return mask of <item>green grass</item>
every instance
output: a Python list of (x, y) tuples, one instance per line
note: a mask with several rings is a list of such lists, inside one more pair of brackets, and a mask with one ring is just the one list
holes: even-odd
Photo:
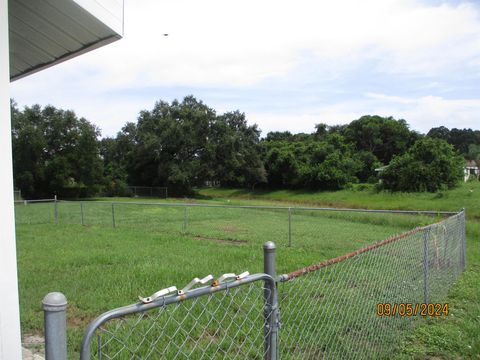
[(463, 183), (456, 189), (434, 193), (401, 193), (377, 192), (370, 186), (357, 186), (347, 190), (318, 192), (301, 190), (280, 190), (266, 191), (262, 190), (252, 191), (241, 189), (205, 188), (197, 190), (200, 198), (210, 198), (214, 200), (219, 199), (235, 201), (243, 200), (264, 201), (295, 204), (307, 204), (319, 206), (383, 209), (426, 210), (436, 210), (457, 211), (461, 208), (465, 207), (470, 218), (480, 220), (480, 182)]
[(480, 251), (479, 247), (480, 229), (480, 182), (475, 182), (461, 184), (457, 189), (435, 193), (399, 193), (377, 192), (367, 187), (363, 190), (359, 187), (353, 189), (334, 192), (317, 192), (284, 190), (272, 191), (250, 191), (235, 189), (199, 189), (199, 195), (203, 198), (221, 198), (232, 202), (250, 200), (256, 202), (273, 201), (282, 204), (308, 204), (318, 206), (331, 206), (365, 208), (417, 210), (445, 210), (456, 211), (461, 208), (465, 208), (467, 215), (467, 268), (457, 283), (450, 291), (447, 299), (452, 310), (450, 316), (443, 318), (433, 319), (413, 332), (406, 341), (401, 342), (401, 352), (396, 356), (400, 359), (480, 359)]
[[(16, 212), (22, 330), (24, 334), (41, 332), (43, 320), (39, 304), (46, 292), (63, 291), (69, 300), (69, 336), (70, 356), (75, 358), (86, 324), (96, 316), (109, 309), (135, 302), (138, 295), (146, 296), (163, 287), (174, 285), (180, 288), (196, 276), (248, 271), (252, 273), (262, 271), (262, 244), (269, 239), (279, 244), (277, 268), (278, 273), (286, 272), (352, 251), (362, 246), (433, 220), (425, 217), (380, 214), (324, 213), (294, 210), (292, 214), (292, 248), (288, 247), (287, 211), (189, 208), (187, 215), (187, 228), (184, 230), (184, 209), (180, 208), (134, 205), (115, 205), (116, 229), (112, 228), (111, 204), (84, 202), (84, 226), (80, 225), (80, 203), (60, 203), (58, 209), (59, 225), (53, 226), (53, 204), (17, 205)], [(450, 293), (449, 300), (454, 316), (429, 322), (428, 326), (421, 326), (408, 341), (401, 343), (400, 358), (439, 356), (443, 358), (474, 358), (480, 351), (478, 333), (480, 315), (479, 282), (478, 223), (470, 219), (468, 226), (468, 269)], [(350, 191), (352, 202), (347, 203), (347, 192), (329, 193), (274, 192), (266, 193), (249, 193), (239, 190), (205, 189), (200, 191), (200, 199), (184, 201), (207, 202), (217, 204), (248, 204), (325, 205), (338, 204), (344, 206), (414, 209), (457, 210), (465, 205), (468, 214), (475, 216), (480, 192), (478, 185), (472, 193), (466, 186), (440, 196), (429, 194), (375, 194), (370, 192)]]

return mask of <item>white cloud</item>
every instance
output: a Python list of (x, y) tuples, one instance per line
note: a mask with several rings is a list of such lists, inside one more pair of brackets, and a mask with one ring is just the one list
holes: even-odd
[(231, 86), (253, 85), (269, 77), (281, 77), (300, 64), (303, 51), (315, 54), (320, 65), (328, 72), (345, 67), (354, 67), (366, 59), (377, 59), (382, 71), (408, 73), (435, 74), (455, 64), (459, 65), (468, 60), (473, 67), (480, 54), (480, 27), (478, 7), (468, 4), (458, 5), (427, 6), (417, 2), (401, 0), (363, 1), (331, 1), (299, 0), (295, 2), (280, 0), (248, 0), (238, 1), (208, 0), (201, 2), (193, 0), (146, 1), (127, 1), (125, 12), (125, 38), (117, 43), (84, 56), (80, 62), (86, 66), (98, 69), (98, 74), (91, 75), (107, 87), (161, 84), (176, 85), (208, 85), (219, 84)]
[[(103, 134), (112, 135), (127, 121), (135, 121), (140, 109), (151, 108), (160, 95), (155, 89), (147, 93), (146, 89), (163, 88), (163, 99), (169, 100), (178, 95), (164, 96), (168, 89), (186, 88), (184, 95), (203, 89), (216, 88), (217, 94), (223, 92), (234, 95), (237, 90), (251, 91), (253, 97), (232, 106), (214, 98), (208, 99), (207, 105), (242, 110), (264, 130), (312, 131), (314, 124), (320, 122), (337, 123), (350, 121), (364, 114), (391, 115), (404, 118), (416, 128), (424, 130), (427, 123), (445, 121), (446, 126), (456, 120), (473, 127), (478, 111), (477, 100), (455, 100), (439, 97), (439, 91), (455, 87), (444, 79), (446, 74), (458, 81), (480, 76), (480, 7), (472, 3), (433, 5), (411, 0), (345, 0), (333, 1), (299, 0), (294, 2), (283, 0), (206, 0), (201, 2), (194, 0), (125, 0), (125, 36), (122, 40), (13, 83), (12, 95), (20, 104), (49, 103), (62, 108), (71, 108), (105, 130)], [(272, 100), (265, 101), (263, 88), (270, 83), (283, 84), (285, 93), (290, 94), (289, 104), (301, 103), (307, 89), (325, 96), (318, 104), (291, 106), (295, 112), (269, 108)], [(375, 83), (376, 76), (391, 77), (392, 84), (400, 78), (413, 92), (406, 97)], [(369, 68), (369, 77), (350, 77)], [(351, 99), (346, 100), (337, 95), (350, 89)], [(351, 90), (360, 87), (353, 81), (364, 81), (363, 88), (358, 94)], [(449, 96), (461, 99), (465, 94), (456, 95), (453, 91)], [(290, 91), (293, 85), (302, 90), (297, 93)], [(362, 91), (372, 91), (366, 97)]]
[(371, 107), (375, 114), (379, 114), (385, 116), (395, 115), (396, 118), (405, 118), (409, 123), (414, 124), (414, 128), (422, 132), (427, 132), (430, 128), (440, 126), (465, 128), (478, 128), (478, 114), (480, 114), (480, 98), (468, 99), (447, 99), (437, 96), (425, 96), (417, 98), (413, 98), (394, 96), (390, 96), (382, 94), (366, 94), (367, 98), (372, 99)]

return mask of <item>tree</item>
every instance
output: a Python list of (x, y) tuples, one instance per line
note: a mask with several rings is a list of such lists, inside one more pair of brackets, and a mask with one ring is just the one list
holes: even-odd
[(299, 185), (299, 163), (295, 154), (295, 148), (297, 144), (282, 142), (277, 142), (274, 144), (268, 144), (271, 145), (267, 148), (264, 161), (268, 179), (268, 186), (276, 188), (291, 188)]
[(381, 164), (373, 153), (366, 151), (359, 151), (354, 153), (353, 157), (358, 163), (358, 171), (354, 174), (360, 182), (376, 182), (377, 180), (375, 169), (381, 166)]
[(266, 181), (266, 176), (259, 152), (259, 138), (260, 132), (255, 125), (249, 127), (243, 113), (236, 111), (217, 116), (215, 111), (191, 96), (186, 96), (181, 103), (175, 99), (171, 104), (161, 101), (156, 103), (152, 111), (142, 111), (135, 129), (130, 129), (130, 133), (135, 132), (132, 142), (133, 146), (126, 160), (126, 166), (129, 182), (139, 185), (150, 186), (167, 186), (172, 194), (186, 194), (192, 191), (192, 187), (202, 185), (208, 180), (216, 180), (225, 185), (254, 187), (257, 183)]
[(450, 137), (450, 130), (444, 126), (439, 126), (441, 127), (438, 127), (430, 129), (426, 136), (430, 137), (444, 140), (448, 142)]
[(394, 156), (403, 154), (415, 141), (418, 137), (418, 134), (409, 130), (408, 125), (404, 119), (396, 120), (390, 116), (386, 118), (378, 116), (363, 116), (357, 120), (352, 121), (343, 131), (346, 141), (353, 143), (357, 151), (368, 151), (375, 155), (380, 162), (387, 164)]
[(464, 162), (463, 158), (456, 153), (452, 145), (443, 140), (426, 137), (418, 140), (405, 154), (394, 157), (386, 169), (381, 173), (382, 185), (385, 189), (396, 191), (407, 191), (418, 192), (425, 191), (434, 192), (446, 188), (452, 188), (462, 179)]
[(468, 129), (461, 129), (453, 128), (450, 130), (443, 126), (441, 126), (436, 128), (432, 128), (427, 134), (427, 136), (441, 139), (445, 140), (451, 144), (458, 152), (466, 157), (470, 156), (470, 145), (476, 145), (480, 146), (480, 131), (476, 130)]
[(16, 187), (20, 188), (27, 197), (35, 197), (52, 196), (55, 192), (60, 196), (66, 197), (89, 196), (98, 191), (102, 181), (102, 163), (100, 158), (97, 138), (100, 134), (98, 128), (83, 118), (77, 118), (74, 112), (61, 110), (51, 106), (47, 106), (42, 109), (38, 104), (27, 108), (20, 112), (12, 102), (12, 136), (14, 171), (14, 179)]
[(342, 189), (349, 183), (359, 181), (355, 175), (360, 170), (360, 163), (353, 156), (353, 146), (346, 143), (344, 138), (338, 132), (324, 134), (320, 140), (316, 135), (292, 137), (290, 141), (263, 141), (265, 167), (268, 175), (268, 186), (280, 188)]

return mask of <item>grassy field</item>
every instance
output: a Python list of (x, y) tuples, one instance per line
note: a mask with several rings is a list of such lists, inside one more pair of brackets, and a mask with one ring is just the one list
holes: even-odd
[(480, 217), (480, 182), (464, 183), (455, 189), (436, 193), (394, 193), (378, 192), (359, 186), (353, 189), (334, 192), (312, 192), (283, 190), (275, 191), (250, 191), (235, 189), (199, 189), (200, 198), (219, 198), (225, 201), (244, 201), (249, 200), (260, 203), (265, 201), (294, 204), (309, 204), (313, 206), (330, 206), (381, 209), (416, 209), (445, 210), (456, 211), (461, 208), (465, 208), (467, 215), (467, 269), (454, 287), (450, 290), (448, 300), (452, 311), (450, 316), (429, 321), (428, 325), (422, 326), (410, 335), (407, 340), (401, 344), (402, 351), (396, 356), (400, 359), (480, 359)]
[[(160, 207), (152, 205), (115, 205), (114, 215), (116, 228), (112, 226), (111, 204), (96, 202), (83, 203), (84, 227), (81, 223), (80, 203), (60, 203), (58, 209), (59, 225), (53, 226), (53, 204), (19, 205), (16, 210), (22, 328), (23, 334), (40, 333), (42, 328), (42, 317), (39, 302), (48, 291), (63, 291), (69, 300), (69, 340), (71, 356), (77, 351), (86, 324), (100, 313), (112, 308), (135, 302), (138, 295), (146, 296), (163, 287), (174, 285), (180, 288), (196, 276), (217, 275), (228, 272), (260, 272), (263, 266), (261, 245), (269, 239), (279, 244), (277, 272), (282, 273), (354, 250), (361, 246), (434, 220), (423, 217), (355, 214), (349, 213), (321, 213), (293, 210), (292, 215), (292, 247), (288, 247), (288, 213), (284, 210), (259, 210), (188, 208), (186, 216), (184, 208)], [(239, 190), (201, 189), (197, 199), (184, 199), (185, 202), (220, 204), (340, 205), (354, 207), (451, 210), (466, 207), (470, 218), (468, 226), (468, 270), (449, 294), (453, 316), (436, 320), (418, 329), (409, 340), (401, 344), (400, 358), (437, 356), (441, 358), (475, 358), (480, 352), (480, 344), (478, 332), (480, 319), (478, 230), (480, 226), (477, 222), (480, 187), (470, 188), (466, 186), (449, 193), (413, 195), (374, 194), (368, 191), (350, 191), (352, 202), (347, 202), (348, 192), (326, 193), (275, 192), (263, 193), (251, 193)], [(126, 199), (107, 199), (113, 202)]]

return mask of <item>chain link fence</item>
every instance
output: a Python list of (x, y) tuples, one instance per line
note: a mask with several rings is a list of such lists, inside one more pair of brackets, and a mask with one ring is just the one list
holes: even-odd
[(317, 359), (321, 358), (336, 359), (356, 359), (389, 358), (400, 345), (407, 330), (430, 316), (445, 316), (449, 308), (444, 302), (449, 289), (465, 267), (465, 216), (463, 211), (431, 226), (421, 227), (337, 258), (322, 262), (281, 276), (279, 287), (279, 300), (282, 325), (280, 336), (280, 358), (285, 359)]
[(430, 225), (418, 227), (343, 255), (278, 276), (275, 270), (275, 245), (269, 242), (264, 245), (264, 274), (236, 276), (232, 274), (222, 276), (210, 285), (191, 290), (192, 284), (210, 282), (213, 278), (197, 279), (179, 292), (174, 288), (164, 289), (136, 304), (107, 312), (92, 322), (87, 330), (82, 346), (81, 359), (244, 359), (387, 359), (392, 357), (400, 346), (406, 334), (428, 318), (448, 315), (448, 306), (445, 302), (448, 291), (465, 268), (466, 251), (465, 212), (463, 211)]
[(135, 197), (153, 197), (162, 198), (166, 199), (168, 196), (168, 188), (166, 187), (157, 187), (135, 186), (127, 186), (127, 189), (128, 195)]
[(75, 225), (109, 227), (124, 229), (143, 229), (153, 232), (191, 237), (200, 241), (210, 241), (241, 246), (249, 245), (260, 246), (267, 239), (274, 239), (278, 245), (283, 247), (292, 246), (321, 250), (330, 249), (326, 256), (333, 256), (343, 250), (342, 244), (350, 244), (352, 250), (386, 237), (394, 233), (399, 233), (415, 227), (428, 224), (435, 220), (453, 214), (448, 212), (435, 212), (320, 208), (221, 205), (199, 204), (85, 201), (58, 201), (51, 200), (42, 203), (20, 202), (16, 205), (16, 224), (33, 224), (52, 223)]
[[(139, 303), (110, 311), (97, 318), (87, 330), (81, 349), (81, 359), (221, 359), (263, 359), (276, 350), (270, 347), (269, 337), (271, 333), (274, 308), (272, 304), (275, 288), (274, 279), (266, 274), (242, 275), (226, 274), (209, 285), (194, 289), (178, 290), (173, 287), (162, 290), (156, 295), (142, 299)], [(211, 282), (211, 277), (206, 282)]]

